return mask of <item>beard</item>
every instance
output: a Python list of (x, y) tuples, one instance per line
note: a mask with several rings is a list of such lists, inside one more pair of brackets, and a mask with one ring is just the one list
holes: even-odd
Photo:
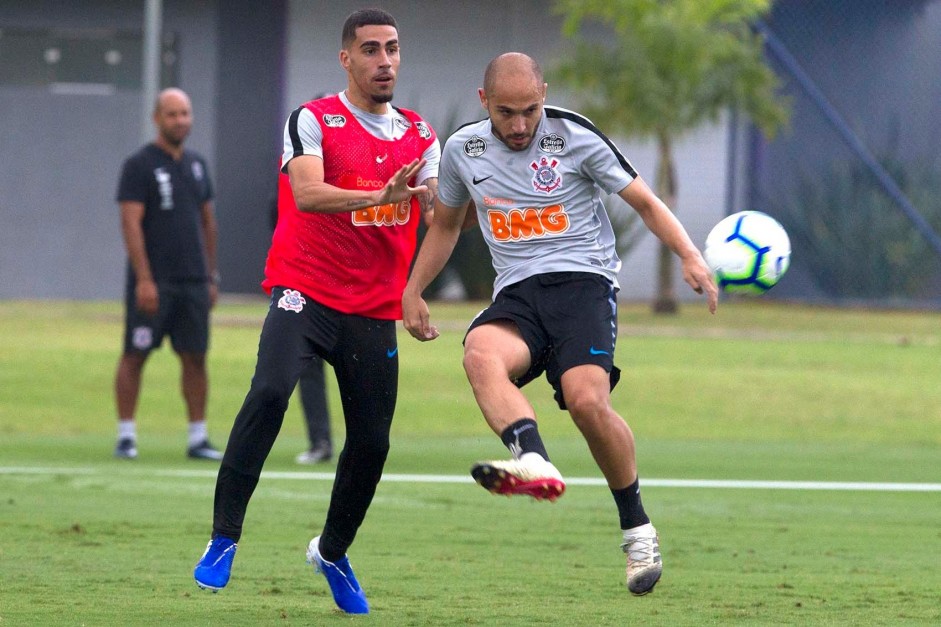
[[(535, 135), (535, 128), (533, 133), (529, 135), (521, 134), (516, 134), (507, 136), (498, 131), (496, 127), (492, 126), (491, 131), (508, 149), (515, 151), (523, 151), (529, 148)], [(526, 139), (525, 144), (518, 147), (510, 144), (508, 140), (518, 141)]]
[(161, 132), (162, 139), (172, 146), (177, 147), (182, 146), (190, 131), (190, 129), (166, 129)]
[(386, 94), (371, 94), (370, 97), (373, 102), (377, 104), (384, 104), (392, 101), (394, 93), (390, 92)]

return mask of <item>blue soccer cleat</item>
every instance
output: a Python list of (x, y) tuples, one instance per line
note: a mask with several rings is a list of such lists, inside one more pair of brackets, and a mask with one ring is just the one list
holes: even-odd
[(194, 569), (194, 579), (199, 588), (216, 592), (225, 587), (229, 581), (232, 564), (237, 548), (236, 542), (226, 536), (215, 536), (210, 541), (204, 553)]
[(369, 614), (369, 605), (364, 592), (356, 579), (346, 555), (335, 562), (330, 562), (323, 559), (319, 551), (319, 535), (309, 542), (307, 553), (307, 563), (313, 566), (316, 572), (323, 574), (326, 578), (337, 606), (346, 613), (353, 614)]

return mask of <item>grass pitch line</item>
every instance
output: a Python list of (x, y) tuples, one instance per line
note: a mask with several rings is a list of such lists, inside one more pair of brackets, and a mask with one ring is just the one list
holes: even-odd
[[(741, 489), (774, 490), (901, 492), (941, 492), (941, 483), (846, 482), (804, 481), (723, 480), (669, 479), (644, 478), (642, 483), (645, 488), (656, 487), (703, 489)], [(77, 467), (39, 467), (21, 466), (17, 467), (0, 467), (0, 475), (74, 475), (78, 476), (113, 475), (113, 468)], [(409, 483), (473, 483), (471, 476), (453, 475), (411, 474), (388, 473), (383, 475), (382, 482)], [(149, 469), (138, 469), (122, 470), (122, 476), (134, 475), (151, 477), (177, 477), (213, 479), (217, 474), (217, 470), (175, 470), (171, 469), (157, 470)], [(314, 480), (333, 481), (334, 472), (284, 471), (269, 471), (262, 473), (263, 478), (287, 480)], [(569, 478), (565, 479), (568, 485), (593, 486), (607, 486), (602, 478)]]

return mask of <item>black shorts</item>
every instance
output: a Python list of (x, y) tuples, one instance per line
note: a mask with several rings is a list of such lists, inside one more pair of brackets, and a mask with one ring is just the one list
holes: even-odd
[(620, 372), (613, 362), (617, 332), (616, 290), (608, 279), (598, 274), (582, 272), (558, 272), (536, 275), (502, 289), (492, 304), (473, 320), (467, 331), (496, 320), (509, 320), (515, 323), (530, 351), (532, 367), (514, 383), (520, 388), (544, 373), (555, 391), (555, 398), (561, 408), (566, 409), (561, 387), (561, 375), (572, 367), (588, 364), (600, 365), (610, 376), (612, 390), (619, 380)]
[(204, 354), (208, 351), (210, 306), (209, 283), (204, 281), (186, 282), (161, 282), (157, 284), (159, 299), (158, 312), (153, 316), (148, 316), (137, 309), (134, 284), (132, 280), (125, 288), (125, 316), (124, 353), (148, 353), (161, 345), (165, 335), (169, 335), (173, 349), (178, 353)]

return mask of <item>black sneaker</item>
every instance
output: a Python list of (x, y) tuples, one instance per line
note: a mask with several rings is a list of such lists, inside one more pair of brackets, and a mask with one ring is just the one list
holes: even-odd
[(220, 451), (213, 447), (207, 439), (196, 445), (188, 447), (187, 456), (192, 459), (196, 459), (213, 460), (217, 461), (222, 459), (223, 455)]
[(316, 464), (330, 461), (332, 457), (332, 447), (329, 441), (320, 441), (309, 450), (298, 454), (295, 459), (296, 463), (301, 464)]
[(132, 438), (120, 438), (118, 441), (114, 450), (114, 455), (116, 458), (129, 459), (136, 459), (138, 454), (136, 446), (136, 441)]

